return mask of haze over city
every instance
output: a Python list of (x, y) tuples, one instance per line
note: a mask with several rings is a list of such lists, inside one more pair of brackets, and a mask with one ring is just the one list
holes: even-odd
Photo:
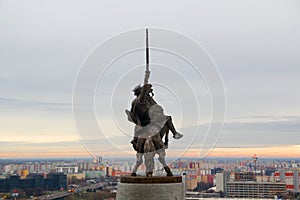
[[(82, 133), (77, 133), (72, 110), (72, 93), (77, 74), (82, 64), (92, 50), (109, 38), (124, 32), (145, 27), (156, 27), (176, 31), (191, 38), (206, 50), (218, 69), (224, 83), (226, 98), (226, 117), (223, 131), (217, 143), (207, 156), (212, 157), (250, 157), (255, 153), (260, 157), (269, 158), (299, 158), (300, 152), (299, 137), (300, 127), (300, 78), (300, 20), (300, 2), (295, 0), (283, 1), (240, 1), (236, 0), (224, 1), (149, 1), (81, 1), (77, 0), (55, 1), (45, 1), (31, 0), (25, 1), (0, 1), (0, 104), (1, 108), (0, 119), (0, 158), (9, 158), (88, 157), (91, 153), (81, 143)], [(184, 136), (181, 142), (173, 141), (167, 151), (168, 157), (186, 156), (191, 157), (199, 156), (201, 137), (193, 140), (194, 134), (202, 134), (208, 128), (210, 113), (208, 95), (200, 89), (205, 88), (202, 80), (194, 80), (192, 74), (186, 74), (185, 80), (192, 80), (194, 85), (199, 85), (199, 94), (200, 114), (199, 123), (182, 124), (181, 114), (174, 97), (169, 97), (165, 90), (157, 84), (162, 81), (163, 70), (153, 64), (150, 81), (155, 81), (154, 88), (155, 98), (173, 118), (176, 126)], [(91, 141), (100, 148), (96, 155), (110, 157), (135, 157), (130, 145), (131, 135), (117, 135), (118, 128), (111, 118), (111, 113), (96, 107), (96, 113), (101, 116), (99, 120), (107, 122), (102, 140)], [(130, 108), (130, 101), (134, 98), (132, 88), (143, 81), (144, 69), (135, 71), (133, 82), (118, 87), (126, 101), (116, 101), (120, 115), (117, 117), (120, 127), (131, 134), (134, 127), (127, 120), (124, 110)], [(104, 85), (109, 85), (109, 80), (118, 74), (118, 69), (123, 66), (136, 66), (144, 64), (144, 52), (137, 52), (114, 64)], [(172, 57), (159, 52), (151, 51), (151, 63), (160, 63)], [(100, 105), (102, 100), (111, 96), (110, 88), (105, 87), (94, 94)], [(199, 132), (191, 134), (189, 128), (199, 126)], [(179, 85), (174, 92), (184, 94), (183, 90)], [(175, 76), (167, 80), (171, 84), (176, 82)], [(170, 67), (177, 65), (174, 60), (168, 63)], [(185, 105), (187, 109), (195, 109), (189, 105)]]

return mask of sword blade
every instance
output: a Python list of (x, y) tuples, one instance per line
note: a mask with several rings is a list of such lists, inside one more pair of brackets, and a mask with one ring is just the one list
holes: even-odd
[(147, 84), (148, 84), (149, 77), (150, 77), (149, 62), (149, 48), (148, 33), (148, 27), (146, 30), (146, 68), (144, 80), (144, 85)]

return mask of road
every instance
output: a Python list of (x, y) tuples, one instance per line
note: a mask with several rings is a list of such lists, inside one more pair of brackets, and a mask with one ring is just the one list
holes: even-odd
[[(47, 195), (39, 196), (35, 198), (38, 200), (52, 200), (62, 198), (68, 196), (72, 194), (75, 194), (73, 193), (62, 191), (63, 192), (59, 192)], [(97, 184), (93, 184), (82, 186), (78, 188), (78, 192), (84, 191), (88, 189), (97, 189), (101, 187), (103, 187), (103, 183), (95, 183)], [(27, 200), (31, 200), (33, 199), (29, 199)]]

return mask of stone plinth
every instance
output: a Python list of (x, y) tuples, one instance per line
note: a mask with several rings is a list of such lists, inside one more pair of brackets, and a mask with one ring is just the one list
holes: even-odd
[(137, 176), (135, 177), (129, 176), (127, 177), (121, 177), (121, 181), (118, 185), (117, 194), (116, 200), (184, 200), (184, 186), (182, 182), (182, 176), (163, 177), (159, 176), (153, 177), (149, 177)]

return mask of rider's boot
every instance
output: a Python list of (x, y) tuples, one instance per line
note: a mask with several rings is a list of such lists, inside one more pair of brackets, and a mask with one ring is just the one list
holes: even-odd
[(169, 167), (167, 166), (164, 167), (164, 168), (167, 174), (167, 176), (173, 176), (173, 175)]

